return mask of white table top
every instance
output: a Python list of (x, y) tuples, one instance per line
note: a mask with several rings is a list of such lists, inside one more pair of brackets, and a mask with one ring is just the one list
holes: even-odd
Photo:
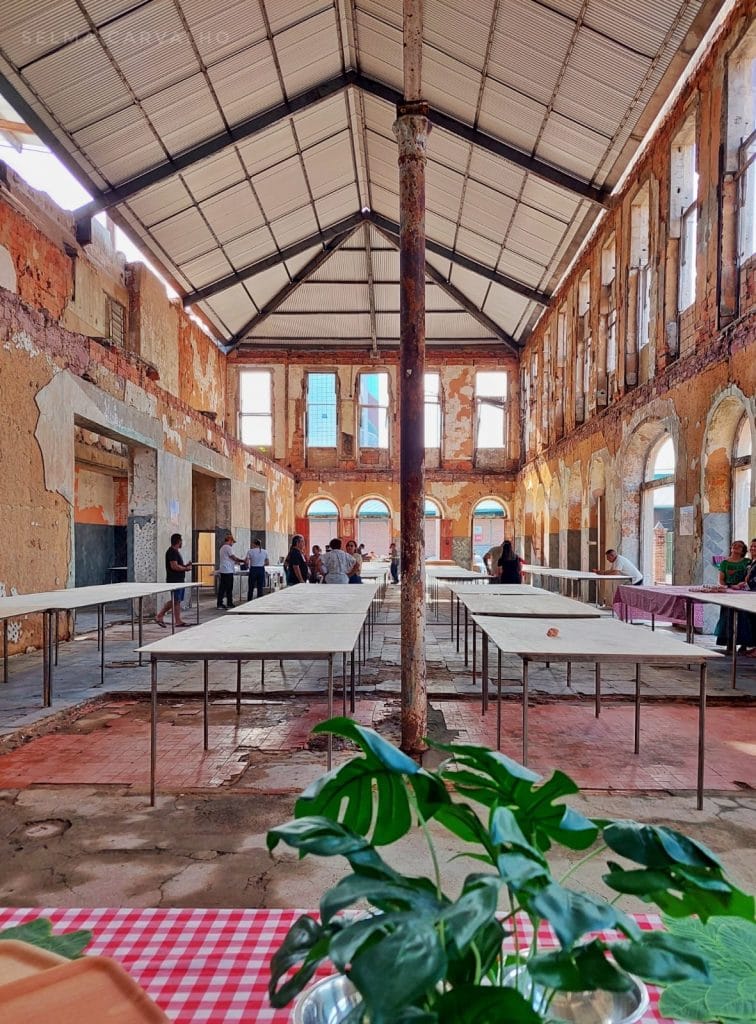
[(532, 586), (528, 584), (488, 584), (484, 576), (479, 583), (448, 583), (448, 589), (461, 598), (465, 594), (479, 594), (484, 593), (497, 596), (545, 595), (549, 593), (542, 588)]
[(486, 579), (488, 577), (476, 571), (457, 566), (426, 566), (426, 575), (430, 578), (441, 580), (449, 579), (453, 580), (476, 579)]
[(49, 610), (73, 610), (79, 608), (159, 594), (183, 588), (196, 588), (201, 585), (197, 583), (151, 583), (124, 582), (91, 586), (70, 588), (34, 594), (13, 596), (0, 599), (0, 619), (2, 619)]
[(161, 659), (226, 659), (235, 660), (250, 657), (277, 659), (296, 659), (323, 658), (331, 654), (351, 653), (357, 644), (364, 622), (364, 615), (333, 614), (326, 624), (322, 616), (303, 614), (295, 618), (287, 613), (282, 615), (233, 617), (228, 615), (179, 632), (142, 647), (139, 651)]
[(741, 591), (731, 590), (725, 593), (688, 592), (687, 596), (695, 601), (748, 612), (756, 614), (756, 591)]
[(579, 580), (611, 580), (618, 581), (631, 579), (633, 577), (611, 573), (598, 573), (590, 571), (573, 570), (549, 567), (540, 565), (524, 564), (521, 571), (534, 575), (544, 575), (559, 578)]
[(332, 614), (336, 613), (359, 614), (364, 618), (376, 594), (375, 584), (368, 584), (361, 585), (295, 585), (257, 599), (234, 607), (228, 614), (233, 615), (268, 614)]
[(688, 644), (659, 632), (638, 629), (614, 619), (574, 619), (558, 624), (559, 635), (555, 637), (546, 636), (551, 623), (545, 619), (513, 620), (499, 617), (473, 615), (474, 620), (500, 650), (531, 660), (543, 661), (602, 662), (661, 664), (692, 664), (723, 657), (716, 652)]
[(475, 615), (490, 615), (523, 618), (600, 618), (601, 614), (598, 609), (585, 603), (546, 592), (534, 595), (524, 594), (516, 600), (503, 600), (501, 595), (488, 595), (487, 589), (482, 593), (465, 593), (459, 596), (462, 603)]

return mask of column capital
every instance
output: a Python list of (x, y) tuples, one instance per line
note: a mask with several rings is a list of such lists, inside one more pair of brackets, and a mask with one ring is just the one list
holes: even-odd
[(393, 125), (393, 131), (397, 140), (401, 157), (405, 156), (420, 155), (425, 158), (427, 143), (427, 139), (432, 127), (429, 117), (429, 105), (421, 101), (416, 102), (403, 102), (397, 105), (397, 118)]

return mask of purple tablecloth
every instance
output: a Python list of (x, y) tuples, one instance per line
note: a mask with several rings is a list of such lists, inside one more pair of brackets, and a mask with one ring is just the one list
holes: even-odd
[[(648, 618), (653, 614), (656, 619), (686, 625), (686, 611), (688, 600), (692, 595), (688, 586), (637, 586), (623, 585), (617, 587), (613, 601), (614, 615), (625, 621)], [(703, 627), (703, 606), (695, 602), (693, 606), (693, 625), (699, 628)]]

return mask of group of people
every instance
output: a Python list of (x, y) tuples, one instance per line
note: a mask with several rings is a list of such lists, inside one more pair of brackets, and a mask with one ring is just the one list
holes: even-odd
[[(719, 584), (732, 589), (756, 591), (756, 538), (753, 538), (748, 547), (744, 541), (737, 540), (732, 543), (729, 557), (719, 563)], [(716, 628), (716, 644), (731, 650), (736, 646), (740, 652), (756, 659), (756, 615), (748, 613), (739, 613), (737, 624), (737, 637), (732, 637), (733, 614), (731, 609), (722, 608)]]
[[(333, 538), (323, 551), (319, 545), (313, 545), (311, 554), (308, 558), (305, 553), (305, 541), (302, 535), (297, 534), (293, 537), (290, 550), (284, 562), (287, 586), (302, 583), (351, 584), (362, 584), (362, 563), (375, 557), (373, 553), (366, 554), (364, 543), (358, 544), (350, 538), (343, 547), (341, 538)], [(399, 556), (396, 544), (391, 544), (390, 556), (390, 570), (393, 582), (398, 583)]]
[[(522, 584), (522, 567), (525, 561), (515, 552), (511, 541), (505, 539), (502, 544), (491, 548), (482, 556), (485, 568), (493, 584), (505, 583)], [(605, 552), (609, 568), (605, 570), (605, 575), (620, 575), (628, 577), (633, 585), (641, 585), (643, 581), (642, 573), (630, 560), (618, 554), (615, 549), (609, 549)]]

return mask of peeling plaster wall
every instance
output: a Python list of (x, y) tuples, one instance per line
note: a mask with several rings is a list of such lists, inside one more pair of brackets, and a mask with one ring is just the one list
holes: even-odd
[[(129, 570), (132, 579), (163, 579), (163, 555), (172, 532), (182, 532), (190, 550), (192, 531), (192, 465), (234, 483), (233, 530), (249, 536), (252, 490), (265, 492), (276, 545), (284, 552), (293, 526), (293, 476), (259, 453), (248, 450), (223, 430), (226, 389), (225, 357), (207, 336), (172, 306), (152, 280), (147, 286), (152, 304), (149, 360), (130, 348), (62, 328), (59, 322), (71, 305), (74, 264), (62, 245), (76, 249), (72, 220), (8, 173), (7, 184), (0, 174), (0, 245), (9, 255), (18, 293), (0, 287), (0, 521), (3, 525), (0, 552), (0, 591), (27, 593), (75, 584), (76, 437), (80, 427), (127, 445), (130, 471), (127, 520)], [(40, 641), (38, 622), (11, 623), (11, 652)], [(122, 285), (119, 259), (112, 257), (113, 279), (103, 293), (114, 294)], [(104, 258), (90, 268), (90, 282), (107, 279), (108, 265)], [(109, 519), (113, 511), (93, 495), (89, 514)], [(162, 301), (169, 312), (162, 318), (155, 312)], [(82, 250), (75, 259), (88, 259)]]
[[(619, 356), (615, 392), (606, 408), (598, 405), (595, 366), (586, 395), (586, 421), (577, 423), (574, 374), (566, 373), (565, 433), (559, 438), (552, 416), (546, 417), (549, 432), (543, 433), (542, 405), (552, 400), (544, 375), (532, 383), (530, 407), (523, 410), (524, 434), (532, 438), (516, 485), (526, 498), (517, 508), (517, 525), (530, 547), (542, 545), (543, 523), (550, 520), (549, 554), (552, 561), (555, 523), (559, 523), (560, 558), (574, 565), (579, 547), (582, 569), (592, 564), (589, 543), (597, 544), (597, 501), (605, 502), (605, 532), (602, 547), (616, 547), (635, 561), (640, 558), (640, 485), (649, 448), (664, 429), (675, 439), (675, 506), (693, 506), (695, 522), (693, 535), (680, 534), (678, 510), (675, 526), (674, 582), (713, 582), (717, 575), (710, 558), (729, 547), (732, 492), (731, 449), (735, 425), (745, 413), (756, 442), (756, 256), (737, 269), (729, 261), (726, 239), (737, 210), (720, 201), (720, 151), (725, 123), (727, 55), (749, 23), (747, 3), (735, 10), (705, 60), (666, 118), (587, 249), (556, 294), (525, 347), (522, 363), (529, 368), (535, 358), (543, 362), (544, 345), (555, 333), (558, 310), (575, 310), (580, 279), (590, 269), (593, 288), (589, 320), (594, 347), (599, 337), (599, 290), (601, 250), (613, 232), (617, 241), (617, 331)], [(692, 110), (696, 114), (699, 185), (696, 297), (693, 305), (675, 318), (676, 267), (670, 264), (670, 152), (673, 139)], [(629, 285), (631, 207), (640, 187), (650, 183), (651, 324), (649, 345), (641, 351), (637, 385), (625, 371), (634, 313)], [(567, 352), (566, 367), (573, 365), (578, 318), (569, 321), (573, 348)], [(756, 473), (752, 468), (751, 505), (756, 509)], [(559, 484), (558, 508), (548, 499)], [(732, 313), (735, 290), (740, 306)], [(739, 289), (727, 284), (739, 280)]]

